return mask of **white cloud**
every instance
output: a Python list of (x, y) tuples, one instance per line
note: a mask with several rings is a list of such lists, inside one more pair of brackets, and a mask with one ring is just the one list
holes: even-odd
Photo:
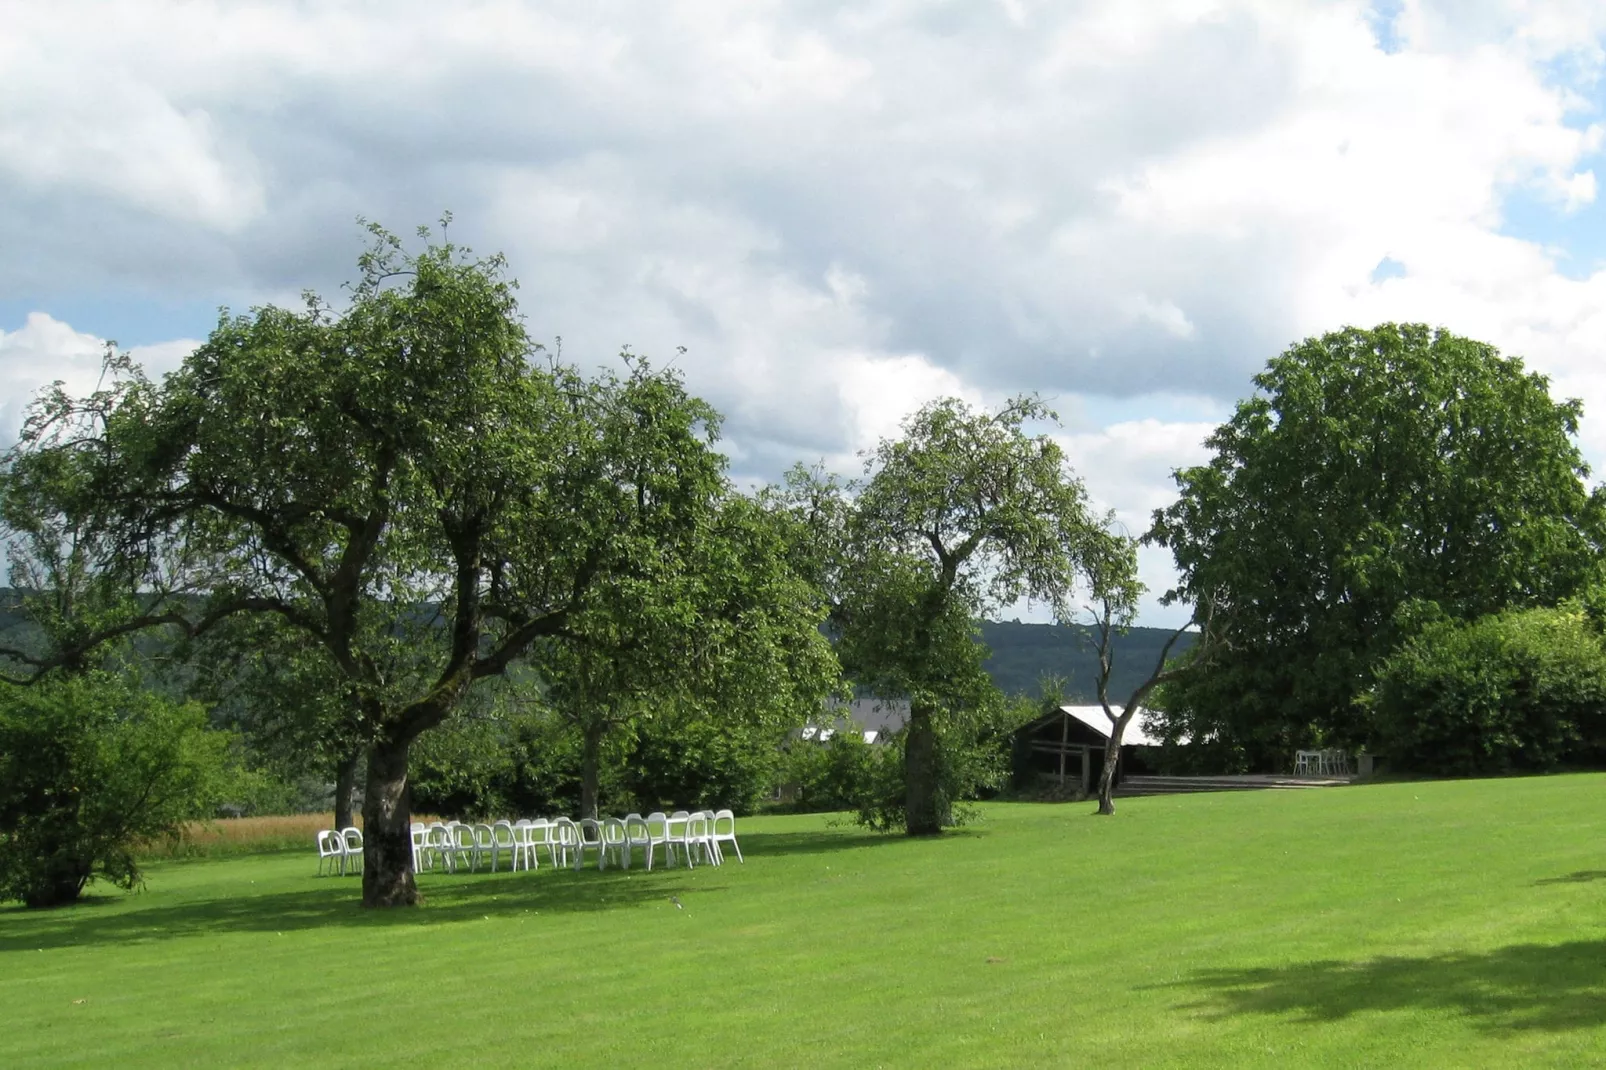
[[(43, 312), (30, 312), (20, 330), (0, 331), (0, 450), (15, 443), (30, 406), (44, 388), (61, 381), (73, 394), (84, 395), (100, 385), (106, 340), (81, 332)], [(131, 349), (129, 354), (153, 376), (175, 368), (198, 343), (190, 339)]]
[[(149, 2), (84, 6), (0, 3), (0, 292), (85, 305), (85, 294), (154, 293), (176, 302), (282, 300), (307, 284), (330, 292), (350, 271), (359, 212), (402, 230), (451, 208), (466, 241), (508, 253), (534, 333), (563, 336), (568, 358), (595, 364), (624, 343), (677, 365), (722, 410), (739, 472), (764, 477), (800, 458), (842, 465), (933, 393), (956, 392), (982, 402), (1030, 388), (1087, 404), (1067, 437), (1094, 492), (1141, 526), (1198, 439), (1198, 421), (1171, 413), (1145, 425), (1140, 409), (1164, 394), (1206, 397), (1222, 412), (1266, 359), (1300, 337), (1351, 322), (1430, 320), (1523, 354), (1588, 404), (1584, 441), (1598, 462), (1606, 450), (1606, 379), (1593, 368), (1606, 332), (1606, 277), (1564, 275), (1556, 251), (1506, 232), (1507, 199), (1516, 195), (1579, 220), (1596, 207), (1606, 6), (1592, 0), (1407, 0), (1385, 28), (1361, 0), (1090, 0), (931, 5), (889, 0), (854, 5), (677, 3), (639, 7), (628, 21), (599, 6), (403, 0), (381, 6)], [(1384, 257), (1405, 266), (1404, 278), (1370, 279)]]

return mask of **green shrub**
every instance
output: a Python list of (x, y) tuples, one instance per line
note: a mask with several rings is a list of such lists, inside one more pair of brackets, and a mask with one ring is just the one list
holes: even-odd
[(184, 820), (208, 815), (228, 786), (229, 735), (208, 730), (205, 709), (193, 703), (178, 703), (145, 690), (130, 680), (99, 675), (0, 689), (0, 900), (19, 899), (29, 906), (48, 906), (75, 900), (93, 876), (128, 889), (140, 880), (134, 852), (142, 842), (177, 835)]
[(1562, 764), (1598, 761), (1601, 756), (1606, 698), (1606, 649), (1581, 608), (1511, 610), (1465, 623), (1443, 619), (1430, 622), (1382, 663), (1370, 700), (1373, 747), (1401, 771), (1465, 775), (1547, 770)]

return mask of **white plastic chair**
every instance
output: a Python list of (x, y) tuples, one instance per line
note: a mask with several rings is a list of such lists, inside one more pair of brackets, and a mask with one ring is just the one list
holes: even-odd
[(609, 817), (602, 821), (602, 834), (604, 859), (611, 855), (618, 867), (628, 869), (630, 862), (630, 844), (625, 825), (621, 819)]
[[(572, 820), (566, 817), (557, 817), (550, 822), (548, 833), (549, 852), (552, 854), (554, 866), (579, 868), (581, 842), (579, 829)], [(575, 860), (571, 864), (571, 857)]]
[(648, 830), (646, 820), (638, 813), (631, 813), (624, 818), (622, 823), (624, 827), (626, 841), (624, 849), (625, 863), (626, 869), (630, 865), (632, 851), (638, 846), (643, 848), (644, 862), (650, 852), (651, 839)]
[(719, 864), (718, 850), (712, 839), (711, 828), (711, 812), (700, 811), (689, 815), (686, 826), (685, 837), (688, 862), (688, 866), (694, 866), (696, 856), (700, 854), (705, 862), (715, 865)]
[(428, 839), (426, 826), (421, 822), (411, 822), (410, 829), (413, 869), (415, 873), (422, 872), (429, 868), (430, 861), (428, 847)]
[(575, 866), (576, 870), (582, 869), (586, 851), (595, 851), (599, 870), (605, 869), (605, 845), (600, 822), (592, 818), (584, 818), (577, 823), (579, 841)]
[(511, 826), (511, 833), (513, 840), (512, 869), (516, 872), (522, 862), (526, 870), (534, 868), (536, 864), (535, 855), (535, 848), (531, 822), (527, 819), (520, 819)]
[(346, 865), (349, 860), (352, 873), (361, 872), (363, 860), (363, 839), (361, 831), (355, 827), (349, 827), (342, 830), (338, 834), (343, 854), (341, 870), (343, 876), (346, 871)]
[(670, 862), (674, 865), (675, 855), (674, 847), (679, 846), (685, 855), (688, 865), (691, 865), (690, 852), (687, 837), (687, 826), (690, 815), (687, 811), (681, 810), (668, 815), (665, 828), (666, 849)]
[(663, 845), (667, 863), (673, 864), (673, 854), (667, 831), (668, 818), (663, 812), (655, 812), (648, 815), (644, 822), (647, 837), (646, 846), (646, 860), (648, 872), (652, 870), (655, 848), (659, 845)]
[(440, 861), (442, 869), (448, 872), (454, 871), (453, 844), (451, 833), (447, 826), (437, 822), (430, 825), (426, 831), (426, 851)]
[(446, 853), (449, 869), (455, 872), (459, 865), (466, 862), (473, 871), (476, 854), (474, 832), (471, 826), (455, 822), (446, 826)]
[(491, 853), (493, 874), (497, 870), (498, 858), (501, 852), (506, 851), (510, 859), (510, 868), (516, 870), (517, 843), (514, 834), (514, 828), (511, 822), (505, 819), (497, 821), (491, 825), (492, 839)]
[(722, 843), (729, 842), (738, 855), (739, 863), (744, 862), (734, 830), (735, 818), (733, 811), (729, 809), (723, 809), (714, 813), (711, 823), (711, 836), (716, 851), (723, 859)]
[(344, 843), (334, 830), (324, 830), (317, 833), (318, 866), (318, 876), (324, 875), (326, 860), (328, 863), (330, 876), (334, 873), (335, 865), (344, 865)]
[(472, 826), (474, 845), (472, 867), (476, 869), (482, 860), (489, 857), (493, 873), (496, 867), (496, 841), (493, 828), (489, 824), (480, 823)]
[(557, 847), (555, 843), (551, 820), (544, 818), (532, 820), (530, 825), (531, 845), (531, 857), (535, 857), (540, 847), (546, 847), (550, 863), (557, 866)]
[(1310, 775), (1319, 774), (1322, 752), (1310, 750), (1296, 750), (1295, 775)]

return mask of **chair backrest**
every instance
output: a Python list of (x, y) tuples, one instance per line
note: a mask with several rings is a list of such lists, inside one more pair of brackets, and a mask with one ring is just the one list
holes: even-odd
[(493, 828), (489, 825), (481, 823), (473, 826), (474, 839), (476, 847), (483, 849), (492, 848), (497, 844)]
[(689, 816), (687, 820), (686, 835), (688, 839), (700, 840), (707, 839), (710, 835), (710, 827), (707, 815), (703, 812), (697, 812)]
[(622, 822), (627, 841), (634, 844), (649, 842), (649, 832), (646, 820), (638, 814), (629, 814)]
[[(733, 812), (728, 809), (723, 809), (714, 813), (711, 824), (713, 832), (716, 836), (725, 835), (734, 836), (734, 826), (735, 818)], [(721, 828), (722, 824), (727, 825), (726, 830)]]
[(426, 828), (425, 824), (423, 822), (415, 821), (410, 824), (411, 831), (415, 833), (422, 831)]
[(581, 842), (579, 829), (572, 820), (566, 817), (559, 817), (552, 820), (549, 831), (551, 841), (562, 846), (578, 846)]
[(667, 838), (667, 828), (668, 818), (663, 812), (655, 812), (648, 815), (645, 821), (649, 837), (656, 842), (661, 842)]
[(578, 822), (580, 841), (584, 846), (600, 846), (603, 841), (601, 824), (594, 818), (585, 818)]
[(332, 830), (322, 830), (317, 833), (317, 846), (320, 857), (339, 853), (343, 848), (337, 839), (337, 833)]
[(361, 831), (355, 827), (348, 827), (340, 832), (343, 849), (348, 853), (361, 853), (363, 845), (363, 840)]
[(678, 810), (669, 815), (672, 820), (679, 820), (684, 819), (690, 816), (687, 810)]
[(445, 826), (437, 823), (430, 826), (426, 829), (427, 842), (431, 847), (444, 848), (450, 846), (451, 838)]
[(551, 825), (547, 819), (540, 818), (529, 821), (526, 827), (530, 838), (530, 842), (540, 844), (550, 842), (550, 835)]
[(508, 847), (513, 845), (516, 841), (513, 824), (506, 820), (499, 820), (492, 825), (493, 842), (499, 847)]
[(411, 837), (412, 841), (415, 846), (427, 846), (429, 833), (427, 828), (421, 823), (414, 823), (411, 829)]
[(450, 828), (454, 845), (460, 848), (473, 848), (475, 844), (475, 832), (471, 826), (457, 824)]
[(604, 842), (611, 846), (619, 846), (629, 842), (624, 822), (617, 818), (609, 817), (602, 822), (602, 834)]

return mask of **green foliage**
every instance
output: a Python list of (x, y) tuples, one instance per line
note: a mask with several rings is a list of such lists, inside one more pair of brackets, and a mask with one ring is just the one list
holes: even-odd
[(1381, 664), (1369, 706), (1375, 748), (1389, 759), (1392, 768), (1434, 774), (1477, 775), (1553, 769), (1568, 762), (1599, 761), (1606, 753), (1606, 645), (1577, 605), (1556, 609), (1512, 610), (1466, 623), (1444, 619), (1430, 623)]
[(170, 702), (128, 680), (95, 675), (47, 681), (28, 689), (9, 687), (0, 692), (0, 899), (19, 899), (30, 906), (49, 906), (76, 899), (93, 876), (128, 889), (141, 878), (134, 852), (140, 841), (176, 835), (183, 820), (208, 815), (229, 786), (226, 773), (230, 736), (207, 730), (205, 712), (199, 705)]
[(1046, 603), (1065, 617), (1079, 582), (1128, 611), (1136, 598), (1135, 559), (1106, 532), (1106, 520), (1090, 513), (1084, 488), (1051, 437), (1027, 432), (1028, 422), (1053, 420), (1053, 414), (1036, 397), (1022, 397), (995, 414), (979, 413), (953, 397), (928, 404), (905, 422), (901, 438), (884, 440), (867, 459), (865, 481), (850, 485), (798, 468), (777, 500), (790, 519), (800, 572), (830, 592), (834, 604), (830, 624), (844, 670), (857, 686), (875, 695), (910, 699), (910, 720), (903, 739), (904, 816), (894, 820), (892, 792), (864, 813), (873, 826), (901, 823), (914, 834), (934, 833), (952, 820), (952, 804), (973, 790), (973, 770), (962, 754), (943, 755), (943, 748), (966, 735), (960, 722), (997, 702), (997, 692), (986, 675), (975, 620), (1027, 596)]
[[(789, 803), (790, 808), (800, 812), (856, 810), (865, 799), (874, 795), (879, 763), (888, 755), (896, 756), (898, 749), (893, 743), (871, 744), (866, 742), (861, 731), (837, 730), (823, 743), (810, 739), (794, 739), (789, 742), (781, 763), (780, 782), (796, 793)], [(894, 786), (901, 786), (901, 777), (893, 776)]]
[(1182, 580), (1170, 598), (1212, 604), (1221, 646), (1210, 668), (1165, 689), (1166, 731), (1218, 742), (1252, 767), (1282, 767), (1294, 748), (1318, 743), (1359, 744), (1367, 731), (1354, 702), (1370, 686), (1375, 668), (1406, 634), (1397, 610), (1414, 600), (1432, 601), (1450, 618), (1466, 620), (1513, 607), (1551, 605), (1580, 591), (1593, 573), (1602, 543), (1602, 495), (1584, 490), (1586, 471), (1574, 441), (1581, 409), (1578, 401), (1553, 402), (1545, 380), (1489, 346), (1420, 325), (1384, 325), (1371, 330), (1347, 329), (1301, 342), (1273, 360), (1254, 380), (1257, 389), (1210, 438), (1211, 462), (1176, 473), (1181, 495), (1174, 505), (1156, 512), (1149, 539), (1172, 550)]
[(637, 721), (635, 736), (620, 775), (620, 790), (641, 811), (729, 807), (739, 814), (750, 812), (775, 786), (781, 765), (780, 746), (784, 729), (688, 705), (681, 705)]

